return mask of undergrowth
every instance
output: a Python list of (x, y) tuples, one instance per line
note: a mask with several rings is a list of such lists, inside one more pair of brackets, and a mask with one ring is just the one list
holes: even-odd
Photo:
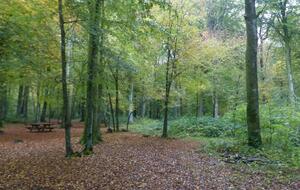
[[(237, 124), (231, 121), (227, 117), (216, 119), (209, 117), (203, 117), (199, 118), (191, 117), (183, 117), (169, 122), (169, 137), (176, 138), (188, 138), (200, 141), (203, 146), (202, 150), (210, 154), (221, 155), (225, 153), (233, 154), (237, 154), (248, 157), (260, 157), (265, 158), (271, 161), (272, 165), (276, 165), (276, 167), (286, 167), (300, 169), (300, 137), (296, 127), (289, 127), (279, 124), (273, 125), (271, 130), (269, 126), (263, 125), (262, 130), (263, 146), (258, 149), (252, 148), (247, 145), (247, 131), (245, 125)], [(162, 121), (147, 119), (138, 119), (130, 126), (130, 130), (147, 135), (160, 136), (162, 131)]]

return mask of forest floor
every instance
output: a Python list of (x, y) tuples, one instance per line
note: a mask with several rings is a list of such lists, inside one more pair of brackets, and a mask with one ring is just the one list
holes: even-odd
[[(168, 139), (162, 139), (158, 137), (144, 137), (140, 134), (128, 133), (121, 133), (107, 134), (103, 132), (103, 143), (95, 146), (93, 155), (79, 158), (68, 159), (64, 157), (64, 129), (55, 129), (54, 132), (46, 133), (31, 133), (21, 124), (8, 124), (2, 133), (0, 133), (0, 189), (33, 189), (37, 190), (56, 189), (153, 189), (157, 190), (160, 189), (300, 189), (300, 182), (279, 179), (281, 175), (269, 177), (263, 171), (251, 170), (247, 167), (236, 167), (225, 163), (198, 150), (201, 144), (195, 141)], [(72, 140), (75, 150), (80, 150), (81, 146), (78, 142), (83, 131), (83, 124), (77, 123), (72, 129)]]

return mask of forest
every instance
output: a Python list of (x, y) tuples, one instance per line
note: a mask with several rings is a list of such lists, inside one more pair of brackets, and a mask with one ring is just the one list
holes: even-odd
[(33, 189), (37, 190), (56, 189), (300, 189), (300, 0), (0, 0), (0, 189)]

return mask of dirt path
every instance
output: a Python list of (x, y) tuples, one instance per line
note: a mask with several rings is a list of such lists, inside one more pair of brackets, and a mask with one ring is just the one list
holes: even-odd
[[(0, 189), (102, 189), (197, 189), (298, 189), (297, 183), (281, 184), (275, 181), (265, 182), (264, 176), (258, 173), (247, 174), (240, 171), (235, 171), (229, 166), (218, 160), (196, 152), (198, 146), (195, 142), (191, 142), (178, 140), (164, 140), (159, 138), (151, 137), (145, 138), (140, 135), (128, 133), (104, 134), (104, 141), (102, 144), (95, 146), (95, 154), (87, 157), (68, 159), (64, 158), (64, 133), (62, 129), (57, 129), (52, 133), (30, 133), (26, 131), (22, 125), (10, 125), (5, 130), (4, 134), (0, 134)], [(77, 125), (72, 131), (74, 148), (80, 150), (78, 142), (83, 129), (81, 125)]]

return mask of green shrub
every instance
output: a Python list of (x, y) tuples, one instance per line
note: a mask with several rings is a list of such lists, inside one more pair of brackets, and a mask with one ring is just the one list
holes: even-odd
[(134, 132), (141, 133), (147, 135), (161, 135), (162, 131), (162, 122), (158, 120), (154, 120), (145, 118), (143, 118), (135, 120), (135, 122), (129, 126), (129, 130), (133, 131)]
[(181, 136), (179, 137), (186, 136), (196, 137), (199, 136), (209, 137), (230, 136), (235, 136), (235, 133), (242, 127), (239, 125), (235, 125), (227, 119), (217, 119), (210, 117), (201, 117), (197, 118), (193, 117), (182, 117), (182, 118), (174, 120), (170, 122), (170, 133), (174, 136)]
[(295, 132), (293, 131), (289, 133), (289, 139), (293, 144), (295, 146), (300, 147), (300, 129), (299, 129)]

